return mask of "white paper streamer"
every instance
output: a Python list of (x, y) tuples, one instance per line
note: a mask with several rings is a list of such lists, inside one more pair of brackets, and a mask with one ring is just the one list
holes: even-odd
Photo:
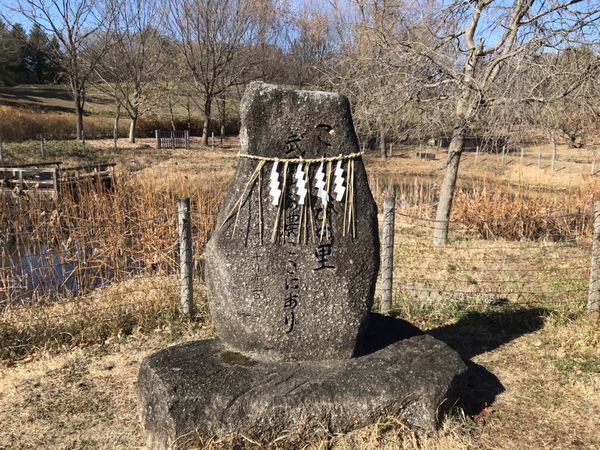
[(342, 161), (338, 160), (336, 168), (334, 172), (334, 192), (336, 195), (336, 201), (341, 202), (344, 196), (346, 189), (344, 185), (345, 180), (344, 179), (344, 171), (342, 168)]
[(306, 183), (307, 185), (305, 174), (303, 167), (303, 164), (298, 164), (297, 169), (295, 174), (296, 182), (296, 193), (299, 205), (304, 205), (306, 196), (308, 192), (306, 188)]
[(325, 188), (326, 186), (325, 178), (325, 174), (323, 170), (323, 163), (321, 163), (316, 173), (315, 178), (315, 186), (318, 190), (317, 195), (321, 200), (322, 205), (326, 207), (329, 200), (329, 195)]
[(273, 206), (278, 206), (282, 192), (279, 185), (280, 185), (279, 178), (279, 174), (277, 170), (278, 166), (278, 161), (275, 161), (273, 164), (270, 177), (270, 194), (273, 199), (272, 202)]

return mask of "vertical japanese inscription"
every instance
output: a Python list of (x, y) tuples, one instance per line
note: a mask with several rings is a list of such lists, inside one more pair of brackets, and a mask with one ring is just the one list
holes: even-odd
[(284, 307), (284, 332), (291, 333), (294, 328), (296, 316), (295, 311), (299, 304), (300, 279), (298, 272), (298, 254), (297, 243), (300, 221), (300, 211), (299, 206), (296, 201), (295, 193), (288, 191), (289, 193), (284, 200), (286, 202), (284, 230), (284, 244), (287, 258), (286, 259), (285, 281), (284, 290), (285, 288)]
[[(295, 189), (292, 184), (286, 191), (284, 201), (284, 237), (283, 241), (286, 257), (283, 306), (284, 312), (283, 323), (285, 333), (291, 333), (294, 329), (296, 322), (296, 311), (300, 304), (300, 280), (298, 264), (298, 248), (301, 214), (300, 206), (297, 202)], [(331, 147), (329, 139), (335, 132), (329, 124), (316, 124), (312, 130), (288, 134), (285, 144), (285, 153), (287, 158), (304, 158), (306, 152), (302, 147), (303, 142), (307, 135), (314, 133), (317, 141), (325, 149)], [(318, 271), (336, 268), (330, 261), (333, 251), (333, 239), (330, 224), (328, 219), (326, 238), (326, 242), (320, 242), (314, 253), (316, 261), (316, 266), (313, 270)], [(320, 207), (317, 211), (317, 221), (322, 217), (324, 210)]]
[[(259, 220), (254, 220), (252, 216), (255, 214), (254, 210), (259, 211), (261, 207), (262, 200), (259, 193), (256, 197), (256, 208), (252, 208), (249, 212), (251, 223), (257, 224), (252, 229), (252, 235), (253, 239), (251, 240), (253, 247), (251, 266), (252, 266), (252, 275), (251, 292), (253, 301), (260, 301), (264, 299), (263, 281), (261, 274), (261, 265), (262, 261), (261, 248), (261, 232), (260, 227), (262, 226), (258, 217), (256, 218)], [(259, 186), (258, 193), (262, 192)]]
[(323, 238), (318, 244), (313, 254), (316, 262), (315, 266), (313, 267), (313, 271), (317, 272), (328, 269), (335, 270), (335, 266), (332, 264), (331, 259), (333, 255), (334, 245), (333, 228), (331, 225), (333, 210), (330, 203), (326, 206), (321, 206), (316, 209), (316, 213), (317, 223), (320, 223), (325, 213), (325, 208), (328, 208), (328, 219), (325, 224), (325, 230)]

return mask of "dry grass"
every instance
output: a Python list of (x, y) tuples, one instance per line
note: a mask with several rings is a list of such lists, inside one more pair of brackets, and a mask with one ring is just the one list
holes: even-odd
[[(37, 138), (41, 133), (48, 139), (65, 139), (75, 135), (75, 115), (63, 112), (41, 112), (36, 109), (6, 106), (0, 106), (0, 135), (4, 142), (15, 141), (25, 141)], [(90, 116), (92, 117), (84, 117), (84, 126), (85, 132), (88, 137), (112, 133), (113, 124), (111, 119), (107, 117)], [(120, 133), (126, 132), (124, 126)]]
[[(60, 301), (47, 304), (40, 304), (4, 309), (0, 315), (0, 359), (6, 362), (17, 361), (40, 352), (57, 352), (69, 349), (103, 343), (115, 339), (119, 340), (133, 334), (148, 333), (158, 329), (168, 329), (171, 333), (179, 335), (193, 325), (179, 313), (179, 282), (176, 276), (155, 276), (153, 277), (139, 277), (95, 291), (89, 295), (74, 299), (66, 298)], [(208, 321), (205, 286), (199, 284), (196, 288), (195, 303), (195, 321)]]
[[(578, 189), (581, 184), (596, 178), (600, 169), (600, 160), (595, 165), (595, 176), (591, 176), (593, 160), (600, 151), (600, 142), (596, 142), (583, 149), (571, 149), (564, 145), (558, 145), (558, 159), (553, 172), (550, 166), (550, 149), (548, 145), (538, 145), (525, 148), (524, 158), (522, 162), (519, 154), (513, 154), (504, 158), (497, 154), (480, 154), (476, 160), (474, 152), (466, 152), (461, 156), (460, 179), (465, 182), (481, 179), (492, 180), (497, 183), (508, 183), (518, 186), (531, 186), (532, 188), (558, 190)], [(434, 154), (436, 159), (431, 161), (416, 158), (417, 147), (409, 146), (401, 146), (390, 159), (383, 161), (374, 153), (368, 157), (370, 172), (384, 177), (388, 174), (416, 175), (430, 177), (439, 185), (442, 180), (447, 156), (445, 150), (424, 147), (422, 151)], [(538, 156), (541, 149), (543, 157), (542, 162), (538, 166)]]
[[(222, 179), (216, 174), (193, 174), (166, 177), (155, 168), (128, 177), (120, 173), (116, 190), (107, 192), (95, 184), (82, 186), (73, 193), (65, 192), (55, 199), (20, 195), (9, 197), (0, 205), (0, 226), (5, 232), (2, 242), (4, 267), (0, 274), (0, 291), (16, 293), (12, 302), (31, 296), (41, 298), (63, 291), (85, 293), (102, 284), (124, 280), (137, 273), (172, 274), (178, 269), (178, 240), (176, 199), (185, 196), (190, 198), (194, 216), (192, 233), (198, 258), (214, 226), (216, 215), (224, 190)], [(32, 263), (42, 280), (36, 280), (37, 272), (30, 276), (20, 270), (29, 255), (36, 255), (40, 262)], [(68, 279), (61, 269), (55, 274), (58, 266), (69, 273)]]
[(573, 240), (591, 236), (593, 225), (593, 216), (594, 200), (598, 191), (597, 183), (593, 182), (584, 184), (576, 191), (570, 194), (540, 193), (521, 186), (514, 190), (505, 186), (491, 185), (486, 179), (483, 182), (470, 188), (459, 188), (456, 194), (451, 219), (461, 224), (473, 236), (478, 236), (486, 239), (531, 240), (547, 239), (552, 240)]
[[(481, 310), (479, 314), (459, 317), (445, 314), (424, 327), (465, 355), (471, 353), (473, 362), (493, 373), (502, 388), (491, 405), (480, 405), (478, 415), (465, 415), (458, 410), (446, 420), (439, 432), (428, 434), (411, 431), (393, 417), (383, 418), (376, 424), (345, 435), (313, 437), (305, 436), (282, 436), (274, 442), (263, 442), (257, 437), (241, 437), (233, 441), (207, 440), (199, 448), (256, 448), (361, 449), (365, 448), (446, 450), (478, 448), (485, 449), (514, 448), (592, 449), (600, 446), (600, 438), (596, 425), (600, 419), (600, 358), (599, 323), (577, 314), (568, 319), (565, 315), (526, 309), (513, 310)], [(140, 361), (144, 356), (173, 343), (212, 336), (211, 327), (174, 322), (147, 335), (141, 328), (134, 328), (127, 338), (117, 336), (58, 354), (41, 351), (14, 365), (0, 369), (0, 446), (12, 449), (43, 448), (140, 448), (144, 443), (137, 419), (135, 399), (135, 382)], [(473, 390), (484, 390), (481, 377), (474, 375), (470, 381)], [(428, 322), (427, 316), (422, 316), (423, 326)]]

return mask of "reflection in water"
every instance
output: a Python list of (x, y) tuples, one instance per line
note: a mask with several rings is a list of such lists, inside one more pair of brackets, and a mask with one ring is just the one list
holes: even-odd
[(58, 254), (49, 252), (47, 248), (43, 247), (39, 255), (29, 255), (24, 257), (20, 262), (16, 275), (20, 281), (19, 285), (19, 289), (23, 294), (28, 295), (25, 293), (46, 292), (69, 293), (76, 294), (78, 285), (74, 264)]

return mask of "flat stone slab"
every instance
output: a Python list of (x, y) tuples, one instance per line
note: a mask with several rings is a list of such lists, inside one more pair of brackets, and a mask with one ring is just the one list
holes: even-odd
[(326, 430), (332, 433), (347, 432), (373, 423), (383, 416), (395, 414), (411, 426), (431, 431), (438, 426), (442, 414), (457, 400), (467, 368), (459, 355), (442, 342), (428, 335), (422, 335), (404, 321), (373, 315), (371, 329), (378, 333), (378, 341), (370, 340), (370, 353), (350, 360), (290, 362), (257, 360), (229, 350), (218, 340), (197, 341), (168, 348), (148, 357), (142, 362), (138, 384), (138, 407), (148, 446), (154, 449), (185, 447), (191, 442), (212, 437), (228, 438), (242, 434), (264, 440), (271, 440), (285, 433), (313, 435)]

